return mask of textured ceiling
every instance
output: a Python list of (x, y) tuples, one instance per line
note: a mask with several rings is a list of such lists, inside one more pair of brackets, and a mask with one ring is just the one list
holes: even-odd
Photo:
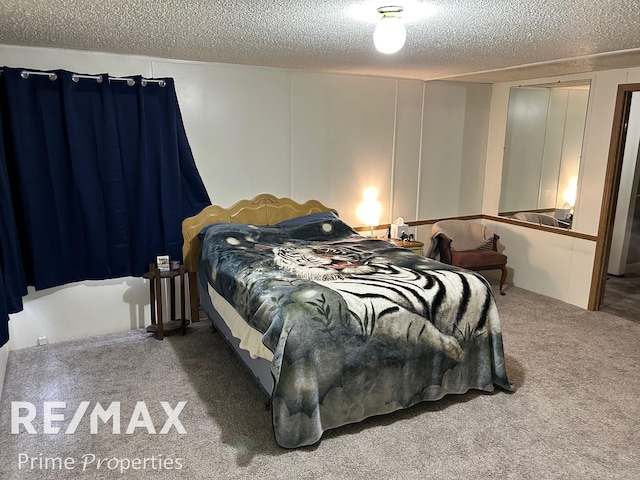
[(352, 16), (353, 7), (370, 6), (371, 11), (382, 5), (405, 5), (408, 13), (416, 2), (407, 0), (174, 0), (1, 0), (0, 5), (0, 44), (74, 49), (177, 59), (280, 67), (313, 71), (421, 79), (444, 79), (487, 82), (510, 81), (598, 70), (640, 66), (640, 2), (635, 0), (442, 0), (423, 2), (436, 7), (435, 15), (419, 20), (407, 19), (407, 43), (396, 55), (383, 55), (374, 50), (372, 39), (375, 23)]

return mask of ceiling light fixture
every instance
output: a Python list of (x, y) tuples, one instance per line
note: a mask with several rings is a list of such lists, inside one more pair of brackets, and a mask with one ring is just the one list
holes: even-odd
[(399, 6), (384, 6), (377, 9), (378, 13), (382, 15), (374, 31), (373, 37), (374, 45), (379, 52), (386, 54), (392, 54), (397, 52), (404, 46), (406, 39), (406, 30), (401, 15), (403, 8)]

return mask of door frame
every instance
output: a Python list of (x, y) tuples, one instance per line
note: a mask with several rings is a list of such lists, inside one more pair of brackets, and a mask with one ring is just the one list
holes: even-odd
[(618, 85), (607, 166), (604, 185), (603, 196), (598, 230), (588, 306), (588, 310), (599, 310), (604, 297), (605, 285), (618, 198), (624, 151), (626, 141), (632, 94), (640, 90), (640, 83)]

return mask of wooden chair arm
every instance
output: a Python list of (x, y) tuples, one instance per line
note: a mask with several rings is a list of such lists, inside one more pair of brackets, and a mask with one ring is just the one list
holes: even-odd
[(497, 246), (498, 248), (498, 239), (500, 238), (499, 235), (495, 234), (494, 235), (492, 240), (492, 244), (491, 246), (493, 251), (498, 251)]
[(443, 233), (439, 233), (436, 237), (437, 243), (437, 248), (439, 252), (440, 258), (441, 263), (452, 264), (451, 247), (452, 239)]

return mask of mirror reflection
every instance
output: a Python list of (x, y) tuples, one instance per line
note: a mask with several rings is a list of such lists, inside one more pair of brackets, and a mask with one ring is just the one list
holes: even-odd
[(560, 82), (550, 85), (519, 86), (510, 88), (499, 210), (499, 215), (533, 223), (564, 228), (571, 228), (577, 191), (577, 184), (582, 148), (589, 92), (589, 82)]

